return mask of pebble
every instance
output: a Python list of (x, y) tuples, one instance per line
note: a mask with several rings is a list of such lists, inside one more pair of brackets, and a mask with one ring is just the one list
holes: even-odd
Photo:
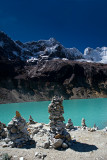
[(40, 152), (35, 152), (35, 156), (37, 156), (39, 153)]
[(20, 157), (19, 160), (24, 160), (24, 158), (22, 157)]
[(48, 149), (50, 145), (50, 142), (48, 141), (44, 143), (43, 147), (44, 149)]

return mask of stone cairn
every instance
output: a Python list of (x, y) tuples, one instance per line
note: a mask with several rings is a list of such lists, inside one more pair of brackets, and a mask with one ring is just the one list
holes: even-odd
[(27, 130), (27, 124), (24, 118), (23, 119), (18, 111), (16, 111), (16, 116), (12, 119), (13, 120), (9, 122), (7, 127), (8, 133), (8, 140), (12, 141), (11, 142), (10, 145), (11, 143), (11, 147), (15, 147), (20, 148), (26, 145), (28, 141), (29, 143), (31, 139)]
[(74, 129), (73, 123), (71, 119), (68, 119), (68, 121), (66, 125), (66, 129), (72, 130), (73, 129)]
[(81, 123), (83, 129), (87, 129), (85, 128), (87, 127), (85, 123), (85, 119), (83, 117)]
[(4, 124), (0, 122), (0, 139), (2, 139), (6, 138), (7, 134), (6, 136), (6, 132), (4, 128), (6, 128), (5, 124)]
[(63, 116), (64, 110), (63, 106), (62, 105), (63, 99), (62, 97), (54, 96), (51, 102), (48, 107), (48, 111), (50, 114), (49, 118), (50, 120), (50, 145), (51, 143), (53, 147), (56, 148), (67, 148), (71, 146), (72, 144), (71, 138), (70, 134), (66, 131), (64, 122), (62, 121), (65, 121)]
[(34, 121), (31, 115), (30, 114), (29, 120), (29, 124), (35, 124), (37, 122), (34, 122)]

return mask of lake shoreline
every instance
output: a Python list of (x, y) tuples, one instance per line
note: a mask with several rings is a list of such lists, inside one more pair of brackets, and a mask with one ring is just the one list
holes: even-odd
[[(35, 96), (32, 100), (32, 97), (30, 100), (30, 96), (28, 99), (28, 95), (25, 99), (25, 100), (17, 98), (18, 99), (13, 100), (9, 101), (11, 100), (1, 99), (0, 100), (0, 106), (1, 104), (5, 104), (18, 103), (24, 103), (29, 102), (27, 103), (34, 102), (39, 102), (42, 101), (40, 102), (47, 101), (51, 101), (52, 98), (40, 99), (41, 100), (37, 99), (37, 101)], [(72, 97), (68, 99), (63, 99), (66, 100), (75, 100), (88, 99), (98, 99), (107, 98), (107, 95), (102, 95), (104, 96), (98, 96), (100, 97), (96, 96), (84, 97), (80, 98), (82, 97)]]

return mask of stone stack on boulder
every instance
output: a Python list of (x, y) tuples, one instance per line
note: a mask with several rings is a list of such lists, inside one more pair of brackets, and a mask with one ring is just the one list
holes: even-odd
[(63, 99), (64, 98), (56, 96), (54, 97), (53, 97), (52, 101), (49, 105), (48, 107), (48, 111), (50, 114), (49, 118), (50, 120), (50, 142), (51, 140), (50, 145), (51, 143), (53, 147), (56, 148), (68, 148), (72, 143), (70, 134), (66, 131), (65, 126), (63, 114), (64, 113), (64, 109), (62, 105)]
[(71, 119), (68, 119), (68, 123), (66, 125), (66, 129), (70, 129), (68, 130), (74, 129), (73, 123)]
[(85, 128), (87, 127), (85, 123), (85, 119), (83, 118), (82, 117), (81, 125), (83, 129), (87, 129)]
[(34, 121), (31, 115), (30, 114), (29, 120), (29, 124), (35, 124), (37, 122), (34, 122)]
[(12, 119), (13, 120), (9, 122), (7, 127), (8, 131), (8, 138), (12, 143), (11, 142), (12, 146), (12, 147), (16, 147), (20, 148), (24, 146), (28, 143), (29, 143), (31, 139), (27, 130), (27, 124), (24, 118), (23, 119), (18, 111), (16, 111), (16, 116)]
[(0, 121), (0, 139), (2, 139), (6, 138), (6, 132), (4, 128), (7, 127), (2, 123)]

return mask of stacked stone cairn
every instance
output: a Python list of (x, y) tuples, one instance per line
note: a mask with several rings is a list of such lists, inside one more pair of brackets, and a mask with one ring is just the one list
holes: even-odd
[(62, 107), (63, 97), (54, 96), (51, 102), (48, 107), (48, 111), (50, 114), (49, 118), (50, 120), (50, 143), (52, 146), (52, 147), (56, 149), (59, 148), (65, 149), (71, 146), (72, 144), (71, 138), (70, 134), (66, 131), (65, 126), (66, 128), (64, 121), (65, 121), (63, 116), (64, 110), (63, 105)]
[(30, 114), (29, 120), (29, 124), (35, 124), (37, 122), (34, 122), (34, 121), (31, 115)]
[(68, 121), (66, 125), (66, 129), (72, 130), (73, 129), (74, 129), (73, 123), (71, 119), (68, 119)]
[(11, 141), (11, 147), (15, 147), (19, 148), (23, 147), (28, 143), (29, 143), (31, 139), (27, 130), (27, 124), (24, 118), (23, 119), (18, 111), (16, 111), (16, 116), (9, 122), (7, 127), (8, 133), (8, 138), (7, 136), (8, 141)]
[(7, 135), (5, 129), (6, 128), (5, 124), (4, 124), (0, 122), (0, 139), (2, 139), (6, 138)]
[(85, 128), (87, 127), (85, 123), (85, 119), (83, 117), (81, 123), (83, 129), (87, 129)]

